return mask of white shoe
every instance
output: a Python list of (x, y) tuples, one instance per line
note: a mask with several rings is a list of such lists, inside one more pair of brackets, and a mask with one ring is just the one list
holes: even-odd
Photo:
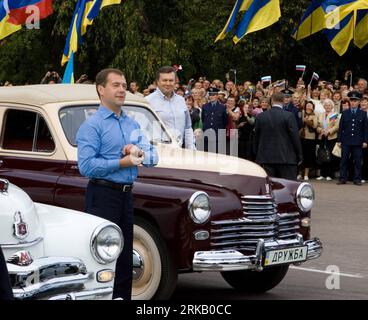
[(366, 183), (366, 180), (361, 180), (361, 183)]
[(309, 177), (308, 176), (304, 176), (304, 181), (308, 181), (309, 179)]
[(297, 180), (302, 180), (302, 175), (298, 175), (297, 178)]
[(324, 177), (322, 176), (320, 176), (315, 179), (319, 181), (320, 181), (324, 179)]
[(328, 176), (326, 178), (327, 181), (332, 181), (332, 178)]

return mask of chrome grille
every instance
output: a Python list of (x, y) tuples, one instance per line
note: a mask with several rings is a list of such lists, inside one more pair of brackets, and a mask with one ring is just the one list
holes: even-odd
[(259, 238), (266, 240), (283, 239), (291, 239), (296, 237), (299, 229), (299, 212), (287, 213), (278, 213), (275, 201), (271, 196), (243, 196), (241, 200), (242, 202), (244, 217), (239, 219), (215, 221), (211, 221), (211, 245), (213, 249), (223, 250), (226, 249), (254, 251), (255, 249)]

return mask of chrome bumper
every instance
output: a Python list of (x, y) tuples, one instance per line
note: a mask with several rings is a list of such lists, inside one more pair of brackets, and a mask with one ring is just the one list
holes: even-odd
[(248, 270), (263, 271), (263, 265), (264, 255), (266, 251), (273, 250), (284, 249), (306, 245), (308, 246), (307, 261), (320, 257), (323, 249), (321, 241), (317, 238), (312, 239), (314, 240), (303, 241), (302, 235), (293, 240), (281, 240), (269, 241), (265, 242), (262, 238), (258, 242), (256, 252), (254, 255), (247, 256), (236, 250), (212, 251), (201, 251), (195, 252), (193, 260), (193, 271), (225, 271)]
[(50, 298), (47, 300), (95, 300), (99, 299), (104, 298), (109, 295), (112, 295), (113, 291), (113, 287), (109, 287), (105, 288), (102, 288), (77, 292), (72, 292), (59, 295)]

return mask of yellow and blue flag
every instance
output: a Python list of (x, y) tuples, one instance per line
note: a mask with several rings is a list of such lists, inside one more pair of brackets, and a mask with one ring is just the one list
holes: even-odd
[(243, 37), (250, 33), (258, 31), (267, 27), (277, 22), (281, 16), (280, 5), (279, 0), (254, 0), (253, 2), (249, 3), (247, 8), (241, 21), (237, 28), (235, 35), (233, 40), (235, 44), (239, 42)]
[(83, 40), (82, 36), (86, 33), (87, 26), (92, 24), (94, 19), (98, 16), (100, 9), (106, 6), (116, 4), (120, 4), (122, 0), (78, 0), (74, 12), (72, 20), (67, 38), (66, 43), (63, 54), (61, 65), (63, 66), (70, 58), (72, 52), (75, 53), (78, 49), (78, 45), (82, 44)]
[(358, 10), (357, 13), (355, 29), (354, 36), (354, 43), (357, 47), (361, 49), (362, 48), (368, 43), (368, 11), (367, 9), (365, 10)]
[(233, 39), (234, 43), (238, 43), (242, 37), (249, 33), (257, 31), (267, 27), (278, 21), (281, 15), (279, 0), (237, 0), (235, 4), (228, 20), (224, 28), (215, 41), (224, 39), (227, 33), (231, 32), (235, 28), (237, 16), (240, 12), (244, 12), (243, 18), (236, 28), (236, 34)]
[(342, 21), (341, 20), (338, 24), (335, 29), (325, 29), (324, 32), (328, 40), (335, 51), (341, 56), (348, 50), (350, 43), (354, 36), (354, 32), (355, 22), (356, 11), (349, 13)]
[(74, 84), (74, 52), (71, 52), (70, 58), (67, 64), (62, 81), (63, 84)]
[(5, 5), (4, 0), (1, 0), (0, 3), (0, 40), (21, 29), (21, 25), (16, 25), (9, 22), (9, 11), (8, 6), (6, 9)]

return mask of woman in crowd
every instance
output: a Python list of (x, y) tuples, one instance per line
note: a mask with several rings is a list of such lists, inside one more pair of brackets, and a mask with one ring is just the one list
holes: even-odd
[(350, 108), (350, 102), (349, 98), (344, 98), (346, 99), (342, 99), (340, 109), (340, 113), (341, 113), (346, 110), (349, 110)]
[(336, 162), (335, 158), (332, 154), (332, 151), (337, 141), (337, 136), (339, 128), (340, 115), (333, 111), (334, 106), (334, 102), (330, 99), (324, 99), (323, 105), (325, 112), (324, 114), (318, 115), (318, 122), (317, 129), (319, 145), (320, 147), (325, 144), (331, 155), (331, 162), (327, 163), (323, 163), (321, 166), (321, 175), (316, 180), (322, 180), (326, 178), (327, 181), (331, 181), (334, 177), (336, 166)]
[(241, 115), (237, 125), (239, 137), (238, 153), (240, 158), (245, 159), (252, 160), (253, 154), (252, 149), (251, 134), (254, 128), (255, 118), (252, 114), (252, 110), (249, 104), (242, 100), (241, 100), (238, 105), (241, 112)]
[(318, 119), (314, 112), (315, 107), (313, 101), (308, 101), (305, 105), (303, 112), (303, 126), (300, 131), (301, 140), (303, 153), (303, 160), (302, 169), (299, 175), (298, 174), (298, 179), (301, 180), (303, 176), (303, 168), (304, 170), (304, 179), (305, 181), (309, 180), (309, 170), (313, 167), (315, 163), (316, 143), (316, 131), (318, 123)]
[(259, 114), (263, 112), (261, 107), (260, 105), (260, 101), (258, 97), (254, 97), (252, 100), (252, 106), (253, 112), (253, 116), (257, 116)]
[(260, 100), (260, 105), (263, 112), (268, 110), (270, 107), (270, 102), (269, 98), (265, 97), (262, 97)]
[(195, 136), (198, 136), (199, 132), (202, 128), (201, 115), (201, 109), (197, 107), (195, 107), (195, 101), (193, 97), (193, 96), (190, 95), (185, 98), (185, 101), (190, 114), (192, 125), (193, 130), (195, 134)]

